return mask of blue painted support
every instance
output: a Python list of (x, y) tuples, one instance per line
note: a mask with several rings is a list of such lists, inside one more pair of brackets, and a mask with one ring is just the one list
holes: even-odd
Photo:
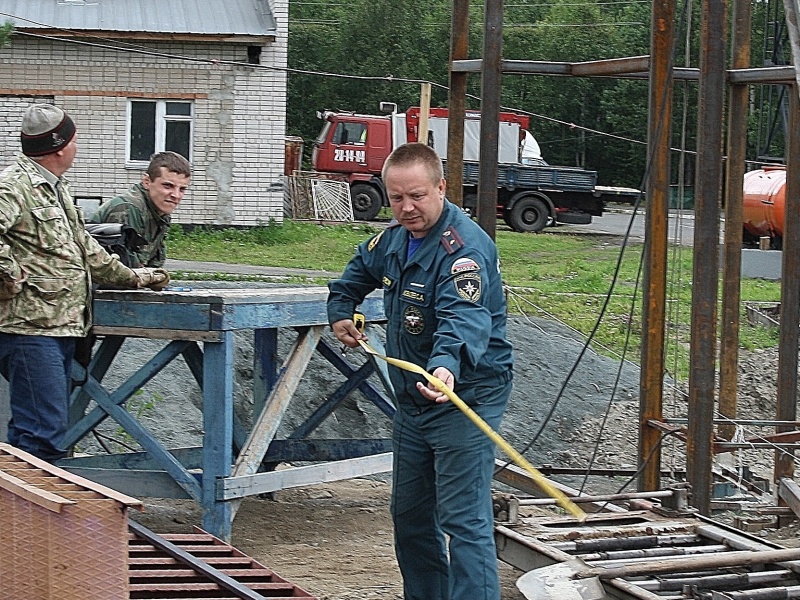
[[(65, 459), (60, 466), (79, 469), (108, 483), (161, 491), (171, 498), (183, 490), (198, 501), (203, 511), (203, 527), (213, 534), (229, 540), (235, 501), (219, 494), (229, 480), (234, 485), (233, 441), (244, 438), (233, 409), (233, 348), (235, 331), (252, 330), (255, 337), (256, 404), (262, 403), (269, 394), (284, 389), (278, 408), (272, 406), (272, 413), (255, 413), (254, 420), (274, 435), (286, 405), (291, 401), (291, 393), (315, 348), (348, 378), (362, 375), (327, 344), (320, 344), (317, 334), (327, 325), (327, 288), (290, 287), (284, 288), (197, 289), (184, 291), (101, 290), (94, 295), (95, 332), (120, 341), (126, 336), (173, 340), (111, 394), (102, 387), (100, 371), (86, 384), (86, 392), (98, 401), (98, 407), (77, 421), (67, 434), (71, 444), (76, 442), (109, 414), (148, 451), (142, 456), (119, 455), (94, 458), (95, 466), (82, 464), (76, 459)], [(203, 449), (166, 449), (121, 406), (124, 402), (180, 353), (203, 391)], [(257, 434), (254, 444), (264, 446), (260, 461), (247, 462), (255, 477), (274, 478), (274, 474), (254, 472), (269, 462), (302, 460), (332, 462), (331, 468), (343, 476), (352, 471), (347, 463), (350, 456), (377, 457), (388, 450), (389, 440), (274, 440), (268, 448)], [(316, 333), (293, 358), (291, 372), (280, 370), (276, 359), (278, 328), (294, 328)], [(361, 381), (357, 387), (389, 417), (395, 412), (391, 401), (368, 381)], [(381, 295), (378, 291), (363, 302), (360, 309), (371, 323), (385, 319)], [(102, 349), (95, 359), (107, 369), (113, 353)], [(307, 476), (322, 477), (326, 469), (324, 464)], [(246, 443), (235, 462), (248, 459)], [(361, 471), (371, 468), (369, 460), (359, 462)], [(189, 469), (202, 469), (202, 477), (189, 473)], [(283, 474), (288, 480), (300, 481), (290, 473)], [(235, 497), (240, 498), (247, 493), (246, 485)]]
[(205, 343), (204, 350), (203, 422), (204, 426), (203, 459), (204, 468), (202, 477), (203, 487), (202, 503), (203, 511), (203, 528), (230, 542), (233, 511), (229, 502), (217, 502), (215, 497), (217, 481), (230, 475), (232, 466), (233, 410), (233, 331), (227, 331), (222, 334), (222, 342)]
[(303, 439), (307, 437), (338, 407), (340, 403), (346, 399), (352, 391), (358, 387), (370, 376), (373, 371), (371, 363), (365, 362), (359, 369), (349, 376), (347, 380), (329, 396), (323, 404), (299, 426), (295, 430), (289, 437), (289, 439)]
[[(342, 373), (349, 378), (357, 370), (340, 353), (338, 349), (335, 348), (325, 340), (321, 340), (317, 347), (317, 351)], [(383, 413), (392, 418), (396, 410), (392, 400), (371, 383), (368, 381), (363, 381), (358, 387), (365, 397), (376, 405)]]
[(129, 433), (169, 474), (194, 500), (201, 502), (202, 493), (196, 479), (184, 469), (180, 462), (173, 456), (132, 416), (123, 408), (116, 403), (114, 399), (97, 381), (90, 377), (84, 385), (86, 390), (100, 407)]
[[(188, 346), (182, 354), (186, 363), (193, 375), (201, 391), (204, 389), (203, 360), (203, 354), (196, 342)], [(236, 414), (234, 414), (234, 448), (237, 449), (241, 448), (247, 437), (247, 431)]]
[[(319, 439), (297, 440), (290, 439), (272, 440), (264, 460), (275, 463), (289, 461), (336, 461), (373, 454), (379, 454), (391, 451), (391, 439), (367, 438), (365, 439)], [(93, 469), (128, 469), (132, 471), (156, 471), (162, 468), (147, 452), (129, 452), (121, 454), (95, 455), (69, 459), (67, 463), (71, 471), (76, 468)], [(203, 447), (171, 449), (168, 451), (187, 469), (202, 469)]]
[(254, 402), (253, 411), (257, 416), (263, 409), (265, 402), (272, 390), (278, 378), (278, 372), (281, 362), (277, 354), (278, 328), (273, 328), (255, 330), (254, 335), (254, 381), (253, 398)]
[[(101, 382), (123, 343), (125, 338), (118, 336), (110, 336), (103, 339), (98, 349), (94, 354), (86, 370), (92, 377)], [(69, 421), (70, 425), (74, 425), (85, 413), (91, 399), (89, 395), (85, 393), (81, 387), (77, 387), (71, 395), (70, 404)]]
[[(110, 396), (115, 405), (119, 405), (125, 402), (177, 356), (181, 353), (189, 342), (180, 340), (171, 342), (159, 351), (157, 355), (144, 365)], [(90, 431), (105, 419), (108, 412), (97, 406), (70, 428), (65, 437), (65, 447), (70, 447), (82, 438)], [(84, 385), (88, 393), (94, 398), (93, 392)], [(107, 394), (103, 387), (99, 386), (102, 391)]]

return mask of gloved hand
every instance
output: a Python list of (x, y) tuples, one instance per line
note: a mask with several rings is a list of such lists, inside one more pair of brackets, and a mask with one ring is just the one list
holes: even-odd
[(22, 291), (22, 283), (23, 283), (26, 277), (22, 277), (19, 281), (10, 278), (10, 276), (4, 275), (0, 277), (0, 300), (9, 300), (13, 298)]
[(142, 267), (132, 269), (136, 275), (138, 288), (146, 287), (156, 291), (160, 291), (168, 285), (170, 280), (169, 274), (165, 269), (157, 268)]

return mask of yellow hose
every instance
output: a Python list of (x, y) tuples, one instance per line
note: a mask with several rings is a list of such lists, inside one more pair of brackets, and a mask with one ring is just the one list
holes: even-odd
[[(365, 341), (359, 339), (359, 343), (366, 352), (402, 369), (421, 375), (449, 398), (472, 422), (520, 467), (527, 471), (537, 485), (547, 493), (556, 503), (573, 516), (580, 522), (584, 522), (587, 517), (586, 513), (566, 496), (563, 492), (555, 487), (532, 465), (503, 438), (496, 432), (455, 393), (442, 381), (414, 363), (382, 355), (369, 346)], [(354, 320), (357, 325), (363, 325), (363, 317)]]

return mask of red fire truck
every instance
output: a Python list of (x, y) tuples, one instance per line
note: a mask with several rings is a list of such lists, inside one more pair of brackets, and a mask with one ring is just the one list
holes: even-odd
[[(529, 117), (504, 111), (500, 116), (498, 143), (498, 216), (516, 231), (536, 232), (553, 223), (590, 223), (592, 216), (602, 215), (605, 200), (629, 201), (640, 193), (637, 189), (596, 186), (597, 173), (586, 169), (548, 165), (542, 158), (538, 145), (528, 130)], [(399, 113), (393, 103), (381, 103), (381, 109), (389, 114), (375, 115), (327, 111), (317, 114), (325, 123), (313, 146), (312, 168), (328, 177), (340, 177), (349, 183), (355, 218), (363, 220), (375, 219), (382, 206), (389, 205), (380, 173), (385, 159), (396, 146), (419, 139), (419, 107), (414, 107)], [(480, 112), (468, 110), (465, 119), (463, 186), (464, 208), (470, 211), (476, 210), (480, 143)], [(433, 107), (430, 111), (427, 143), (445, 160), (447, 155), (447, 109)]]

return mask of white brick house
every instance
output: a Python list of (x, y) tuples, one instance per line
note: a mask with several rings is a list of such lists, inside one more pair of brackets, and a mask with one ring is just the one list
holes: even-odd
[(9, 45), (0, 50), (0, 167), (8, 164), (19, 150), (19, 131), (23, 109), (32, 101), (48, 101), (64, 108), (73, 118), (78, 128), (78, 156), (68, 175), (76, 196), (107, 200), (138, 181), (152, 151), (172, 149), (189, 155), (193, 170), (191, 188), (173, 219), (178, 223), (250, 225), (283, 219), (283, 179), (289, 0), (0, 0), (0, 23), (9, 20), (16, 26)]

